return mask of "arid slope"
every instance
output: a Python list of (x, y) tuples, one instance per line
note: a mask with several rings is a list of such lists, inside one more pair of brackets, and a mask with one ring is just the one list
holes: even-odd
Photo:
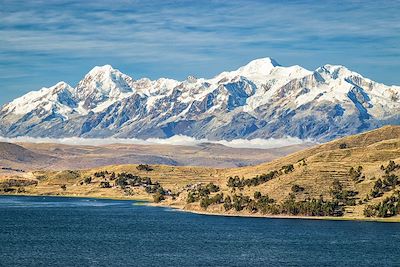
[[(216, 169), (200, 167), (182, 167), (159, 165), (151, 165), (152, 171), (137, 170), (137, 165), (122, 165), (106, 166), (75, 172), (52, 172), (44, 171), (31, 173), (31, 179), (38, 179), (38, 185), (25, 187), (26, 193), (114, 197), (123, 197), (141, 199), (148, 199), (152, 197), (140, 187), (132, 187), (130, 191), (124, 190), (113, 184), (108, 175), (104, 177), (96, 177), (95, 173), (103, 171), (119, 173), (125, 172), (142, 177), (150, 177), (153, 182), (157, 181), (166, 189), (170, 189), (174, 197), (166, 196), (166, 200), (162, 201), (160, 205), (170, 205), (185, 209), (194, 211), (236, 215), (254, 215), (252, 211), (245, 209), (238, 211), (231, 210), (225, 211), (222, 203), (209, 205), (207, 209), (200, 207), (199, 199), (188, 205), (187, 200), (188, 195), (194, 187), (213, 183), (221, 189), (217, 192), (225, 196), (239, 194), (252, 198), (255, 192), (259, 191), (263, 195), (267, 195), (277, 203), (281, 203), (287, 199), (291, 193), (295, 195), (297, 201), (322, 198), (326, 200), (332, 200), (332, 189), (334, 181), (339, 182), (344, 191), (355, 193), (351, 198), (353, 205), (343, 204), (345, 218), (359, 218), (364, 217), (363, 212), (368, 205), (375, 205), (394, 193), (400, 186), (396, 185), (385, 190), (378, 197), (371, 197), (371, 191), (374, 187), (378, 179), (384, 179), (385, 173), (381, 166), (387, 166), (390, 160), (400, 164), (400, 126), (387, 126), (382, 128), (361, 134), (347, 137), (300, 151), (264, 164), (237, 168)], [(228, 177), (237, 177), (247, 179), (271, 172), (276, 170), (278, 174), (268, 181), (254, 186), (245, 186), (241, 188), (232, 188), (227, 185)], [(111, 188), (100, 188), (100, 183), (107, 180), (111, 182)], [(361, 171), (358, 179), (350, 171), (351, 167)], [(82, 184), (84, 177), (92, 177), (91, 184)], [(293, 165), (292, 169), (287, 172), (281, 167)], [(390, 174), (399, 175), (400, 168), (396, 168)], [(301, 190), (293, 192), (294, 186), (298, 186)], [(66, 191), (60, 188), (62, 184), (66, 184)]]

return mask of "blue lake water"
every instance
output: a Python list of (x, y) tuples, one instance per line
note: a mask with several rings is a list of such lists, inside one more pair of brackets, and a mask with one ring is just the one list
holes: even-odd
[(329, 221), (255, 218), (243, 218), (208, 216), (186, 213), (164, 208), (142, 206), (133, 201), (104, 200), (76, 198), (0, 196), (0, 266), (400, 266), (400, 224), (345, 221)]

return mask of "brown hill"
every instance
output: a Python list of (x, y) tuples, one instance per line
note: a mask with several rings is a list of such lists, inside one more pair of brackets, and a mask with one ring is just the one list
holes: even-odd
[[(19, 145), (34, 152), (55, 157), (60, 159), (45, 168), (56, 170), (71, 169), (85, 169), (98, 167), (108, 165), (133, 164), (155, 164), (177, 166), (196, 166), (219, 167), (233, 167), (253, 165), (272, 160), (277, 158), (311, 146), (311, 144), (292, 145), (279, 148), (264, 149), (242, 148), (233, 148), (221, 145), (209, 144), (201, 144), (197, 146), (170, 145), (154, 144), (149, 145), (131, 144), (119, 144), (94, 146), (84, 145), (71, 145), (44, 143), (39, 144), (29, 143), (20, 143)], [(29, 165), (25, 167), (29, 170)]]
[(25, 168), (28, 164), (32, 168), (37, 168), (37, 167), (50, 164), (56, 160), (56, 157), (50, 156), (32, 151), (23, 147), (19, 145), (10, 143), (0, 142), (0, 167), (5, 168)]
[[(180, 167), (160, 165), (151, 165), (151, 171), (138, 170), (136, 165), (126, 165), (108, 166), (77, 172), (72, 176), (65, 173), (55, 172), (38, 172), (34, 174), (40, 181), (38, 186), (26, 188), (29, 193), (38, 194), (42, 193), (53, 194), (139, 198), (148, 198), (152, 196), (144, 192), (144, 187), (129, 185), (122, 190), (110, 176), (112, 172), (119, 173), (124, 172), (143, 177), (150, 177), (153, 181), (158, 181), (164, 189), (169, 189), (174, 193), (179, 193), (172, 198), (167, 196), (161, 205), (171, 205), (192, 211), (236, 215), (271, 215), (271, 213), (283, 213), (291, 216), (293, 212), (284, 209), (292, 202), (294, 210), (301, 204), (301, 208), (310, 203), (323, 203), (328, 209), (332, 206), (339, 211), (344, 211), (344, 217), (351, 218), (359, 218), (364, 217), (364, 210), (369, 206), (376, 205), (395, 193), (400, 187), (400, 178), (394, 182), (389, 181), (389, 176), (398, 178), (400, 171), (400, 126), (387, 126), (376, 130), (357, 135), (347, 137), (313, 147), (260, 165), (235, 168), (216, 169), (199, 167)], [(255, 191), (274, 200), (274, 204), (269, 204), (272, 208), (262, 212), (258, 201), (254, 195)], [(237, 200), (239, 196), (244, 201), (239, 209), (231, 208), (226, 211), (224, 205), (227, 196)], [(208, 194), (200, 191), (207, 183), (213, 183), (219, 187), (219, 192)], [(236, 176), (244, 186), (228, 186), (228, 178)], [(371, 194), (379, 180), (383, 181), (383, 185), (379, 189), (377, 194)], [(216, 196), (223, 193), (224, 197), (216, 203), (207, 204), (207, 200), (214, 201)], [(109, 181), (111, 188), (102, 188), (98, 185), (103, 181)], [(261, 175), (275, 172), (265, 181), (260, 181)], [(92, 177), (91, 183), (81, 185), (84, 177)], [(195, 196), (192, 203), (187, 203), (190, 194)], [(108, 171), (104, 176), (95, 176), (102, 171)], [(60, 189), (61, 184), (67, 184), (67, 190)], [(340, 212), (330, 214), (337, 216)]]

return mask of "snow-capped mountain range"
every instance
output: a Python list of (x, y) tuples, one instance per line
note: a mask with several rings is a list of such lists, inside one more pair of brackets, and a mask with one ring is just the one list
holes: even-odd
[(184, 81), (162, 78), (153, 81), (146, 78), (136, 80), (107, 65), (93, 68), (74, 88), (63, 81), (51, 87), (31, 92), (3, 106), (0, 110), (0, 136), (11, 137), (22, 136), (59, 138), (64, 137), (89, 137), (146, 138), (153, 137), (164, 138), (179, 134), (212, 140), (245, 138), (249, 139), (292, 136), (302, 138), (310, 138), (323, 141), (346, 135), (357, 133), (389, 124), (400, 124), (400, 86), (389, 86), (367, 79), (343, 66), (333, 65), (325, 65), (313, 71), (297, 66), (283, 67), (271, 58), (263, 58), (254, 60), (234, 71), (223, 72), (211, 79), (197, 78), (190, 76)]

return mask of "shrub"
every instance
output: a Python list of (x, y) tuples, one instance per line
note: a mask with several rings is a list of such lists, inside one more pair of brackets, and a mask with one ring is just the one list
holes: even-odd
[(93, 178), (89, 176), (84, 178), (84, 183), (89, 184), (91, 183), (92, 179)]
[(362, 170), (363, 170), (362, 166), (358, 166), (357, 170), (356, 168), (355, 170), (352, 166), (349, 171), (349, 175), (352, 180), (356, 182), (360, 182), (364, 180), (365, 180), (365, 175), (362, 175)]
[(291, 187), (291, 191), (294, 193), (303, 192), (304, 190), (304, 188), (296, 184)]
[(229, 211), (228, 210), (232, 209), (233, 205), (232, 207), (232, 201), (230, 196), (227, 196), (224, 200), (224, 207), (225, 211)]
[(143, 171), (151, 171), (155, 170), (148, 165), (148, 164), (139, 164), (136, 168), (138, 169), (136, 170)]
[(206, 189), (210, 190), (208, 191), (211, 192), (219, 192), (220, 190), (220, 188), (216, 185), (212, 183), (210, 183), (206, 185)]
[(346, 143), (341, 143), (339, 146), (340, 149), (346, 149), (348, 147)]
[(395, 195), (394, 193), (391, 197), (388, 197), (381, 202), (376, 205), (368, 205), (364, 210), (364, 215), (368, 217), (374, 217), (372, 216), (383, 217), (390, 217), (398, 215), (400, 210), (400, 195), (398, 191)]
[(100, 187), (103, 188), (111, 188), (111, 186), (109, 182), (107, 181), (101, 181), (100, 183)]
[(237, 188), (241, 189), (245, 186), (251, 187), (249, 186), (257, 186), (261, 184), (265, 183), (274, 178), (278, 176), (278, 172), (276, 171), (271, 171), (270, 173), (264, 174), (251, 178), (248, 179), (240, 178), (237, 176), (228, 178), (227, 186), (233, 188)]
[(196, 202), (197, 200), (193, 192), (189, 192), (187, 198), (187, 200), (186, 200), (188, 204)]
[(153, 195), (153, 199), (155, 203), (158, 203), (164, 200), (165, 200), (165, 196), (159, 192), (158, 192)]
[(261, 192), (257, 191), (255, 192), (254, 193), (254, 198), (256, 199), (260, 199), (262, 196)]
[(289, 164), (289, 165), (282, 166), (281, 170), (286, 174), (290, 172), (294, 171), (294, 167), (293, 164)]

